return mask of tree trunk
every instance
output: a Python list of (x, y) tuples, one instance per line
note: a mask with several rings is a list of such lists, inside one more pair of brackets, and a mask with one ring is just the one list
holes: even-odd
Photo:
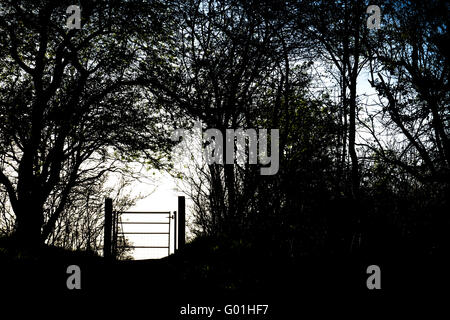
[(349, 112), (349, 153), (351, 160), (351, 179), (352, 195), (354, 199), (359, 199), (359, 194), (360, 180), (359, 176), (358, 159), (355, 147), (356, 127), (357, 98), (357, 85), (358, 71), (360, 66), (359, 59), (361, 49), (359, 44), (360, 42), (360, 35), (359, 26), (360, 20), (356, 19), (354, 42), (355, 40), (353, 57), (354, 59), (353, 66), (349, 68), (350, 83), (349, 84), (350, 91)]
[(237, 226), (234, 225), (236, 218), (236, 204), (235, 181), (234, 168), (234, 164), (224, 164), (224, 172), (225, 182), (227, 194), (227, 202), (228, 208), (227, 212), (226, 223), (233, 229)]
[(351, 160), (351, 177), (352, 195), (354, 199), (358, 198), (359, 190), (359, 178), (358, 159), (357, 154), (355, 148), (356, 124), (356, 79), (352, 79), (352, 82), (350, 88), (350, 99), (349, 122), (349, 152)]
[(33, 157), (29, 153), (25, 152), (23, 157), (19, 166), (19, 177), (17, 187), (17, 205), (14, 210), (16, 217), (16, 226), (15, 235), (18, 246), (25, 249), (35, 249), (39, 248), (42, 242), (41, 235), (41, 230), (44, 221), (43, 212), (43, 201), (41, 201), (41, 197), (42, 187), (35, 176), (33, 170)]
[(34, 250), (39, 248), (43, 242), (41, 235), (41, 229), (43, 222), (43, 211), (32, 206), (20, 205), (19, 212), (16, 212), (16, 224), (15, 237), (17, 244), (19, 248)]

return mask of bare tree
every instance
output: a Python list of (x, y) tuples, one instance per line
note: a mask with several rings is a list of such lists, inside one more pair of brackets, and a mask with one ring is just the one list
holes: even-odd
[[(373, 138), (364, 145), (389, 164), (400, 168), (423, 183), (436, 182), (448, 183), (450, 175), (450, 147), (449, 136), (450, 120), (448, 112), (449, 98), (449, 60), (448, 51), (443, 44), (449, 39), (448, 28), (448, 4), (444, 1), (432, 1), (425, 3), (414, 1), (407, 6), (394, 6), (385, 12), (386, 25), (375, 39), (369, 52), (371, 60), (371, 83), (380, 96), (377, 107), (368, 112), (365, 126)], [(387, 135), (390, 139), (382, 139)]]
[[(35, 247), (44, 242), (54, 230), (71, 196), (71, 191), (99, 179), (113, 168), (110, 161), (134, 159), (144, 154), (147, 165), (161, 165), (161, 155), (156, 153), (166, 151), (171, 142), (159, 134), (164, 128), (160, 123), (167, 113), (155, 112), (157, 103), (144, 93), (143, 72), (138, 61), (146, 58), (148, 63), (160, 63), (169, 56), (151, 43), (164, 40), (163, 24), (166, 20), (163, 7), (157, 2), (145, 4), (140, 1), (80, 1), (83, 9), (81, 30), (65, 30), (65, 10), (71, 1), (1, 1), (0, 22), (0, 73), (2, 80), (0, 88), (0, 154), (4, 157), (0, 169), (0, 183), (7, 191), (12, 209), (16, 217), (15, 236), (20, 244), (27, 247)], [(58, 201), (48, 210), (49, 201), (57, 195)], [(141, 47), (146, 45), (152, 48), (144, 53)]]

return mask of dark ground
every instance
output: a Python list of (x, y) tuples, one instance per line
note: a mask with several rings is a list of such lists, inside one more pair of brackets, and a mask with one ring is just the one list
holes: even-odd
[[(397, 311), (402, 317), (418, 308), (436, 310), (436, 306), (430, 304), (449, 297), (449, 263), (439, 257), (403, 255), (380, 257), (361, 256), (304, 258), (296, 261), (277, 258), (261, 258), (249, 251), (218, 249), (198, 240), (175, 255), (159, 260), (123, 261), (107, 263), (103, 258), (88, 254), (47, 248), (39, 258), (20, 256), (0, 255), (0, 288), (2, 296), (2, 309), (14, 308), (17, 314), (28, 311), (32, 314), (64, 315), (60, 312), (72, 315), (105, 317), (109, 315), (129, 319), (144, 315), (146, 319), (208, 319), (206, 315), (188, 316), (179, 314), (182, 306), (190, 305), (223, 307), (228, 304), (270, 304), (266, 315), (239, 316), (215, 313), (212, 319), (304, 319), (303, 315), (314, 313), (318, 319), (325, 315), (352, 314), (363, 320), (373, 314), (387, 315)], [(368, 290), (366, 286), (366, 267), (372, 264), (380, 265), (382, 290)], [(71, 263), (81, 267), (81, 290), (67, 290), (66, 285), (66, 269)]]

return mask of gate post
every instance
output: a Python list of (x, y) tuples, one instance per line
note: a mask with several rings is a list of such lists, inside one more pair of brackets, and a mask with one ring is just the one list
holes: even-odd
[(117, 235), (118, 229), (117, 231), (118, 225), (118, 213), (113, 211), (112, 212), (112, 242), (111, 246), (112, 258), (115, 260), (117, 257)]
[(177, 234), (178, 230), (177, 232), (177, 211), (175, 211), (173, 212), (174, 226), (174, 244), (174, 253), (176, 253), (178, 249)]
[(111, 248), (111, 242), (112, 220), (112, 199), (110, 198), (105, 198), (105, 210), (104, 231), (104, 243), (103, 252), (104, 258), (110, 260), (112, 251)]
[(179, 196), (178, 199), (178, 245), (178, 249), (182, 249), (184, 247), (185, 243), (185, 197), (183, 196)]

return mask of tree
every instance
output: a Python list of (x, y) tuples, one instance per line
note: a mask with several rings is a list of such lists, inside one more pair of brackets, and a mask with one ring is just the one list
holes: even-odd
[[(302, 230), (302, 236), (313, 236), (298, 224), (305, 211), (310, 215), (316, 193), (323, 192), (322, 197), (327, 198), (331, 173), (329, 169), (331, 161), (330, 150), (336, 129), (334, 104), (324, 98), (315, 98), (307, 92), (311, 81), (309, 74), (312, 60), (311, 45), (295, 22), (302, 7), (265, 1), (260, 7), (254, 7), (254, 3), (236, 3), (230, 4), (226, 1), (197, 2), (182, 11), (182, 30), (180, 55), (182, 70), (179, 81), (183, 84), (173, 100), (175, 104), (185, 108), (192, 116), (215, 128), (280, 128), (280, 171), (274, 177), (261, 177), (257, 166), (239, 163), (227, 166), (215, 164), (207, 166), (194, 159), (193, 165), (183, 172), (183, 181), (187, 181), (187, 191), (194, 203), (196, 227), (208, 235), (220, 234), (232, 239), (246, 235), (247, 240), (253, 236), (263, 243), (276, 238), (287, 248), (293, 240), (292, 225), (296, 227), (295, 238)], [(193, 142), (188, 140), (189, 152), (193, 151)], [(187, 155), (188, 160), (197, 153)]]
[[(159, 134), (164, 129), (160, 123), (167, 114), (159, 109), (155, 100), (144, 91), (143, 71), (138, 62), (144, 59), (157, 67), (169, 57), (162, 44), (167, 39), (166, 24), (167, 20), (166, 9), (159, 2), (145, 3), (141, 1), (81, 1), (82, 13), (81, 29), (65, 30), (66, 8), (71, 5), (70, 1), (11, 1), (5, 0), (0, 2), (0, 79), (0, 152), (4, 160), (0, 169), (0, 182), (7, 191), (10, 203), (16, 217), (15, 237), (23, 247), (35, 247), (44, 242), (52, 232), (70, 197), (71, 191), (78, 186), (95, 181), (107, 172), (116, 169), (114, 165), (118, 160), (136, 159), (143, 154), (148, 165), (161, 166), (161, 153), (168, 150), (170, 142)], [(46, 219), (44, 215), (45, 207), (52, 205), (51, 215)], [(55, 202), (48, 203), (55, 196), (59, 199)], [(141, 47), (147, 47), (145, 53)]]
[(350, 190), (346, 189), (347, 182), (339, 183), (339, 188), (343, 187), (347, 194), (354, 198), (358, 198), (360, 183), (359, 163), (356, 148), (358, 103), (357, 86), (359, 74), (367, 62), (363, 57), (365, 40), (367, 36), (366, 17), (366, 11), (367, 5), (362, 1), (321, 1), (311, 5), (309, 19), (311, 27), (305, 31), (317, 44), (317, 50), (321, 59), (328, 65), (334, 66), (334, 78), (340, 88), (341, 106), (340, 111), (342, 126), (342, 130), (339, 136), (341, 151), (339, 157), (341, 159), (337, 166), (337, 179), (342, 181), (342, 175), (345, 171), (346, 159), (349, 154), (351, 163), (350, 178)]
[[(447, 1), (412, 2), (395, 1), (386, 7), (386, 25), (372, 41), (369, 53), (371, 61), (371, 83), (381, 98), (377, 110), (370, 113), (365, 126), (372, 135), (372, 141), (366, 144), (375, 154), (389, 164), (400, 168), (422, 183), (439, 182), (448, 185), (450, 178), (450, 152), (448, 107), (449, 103), (449, 53), (444, 43), (449, 41), (448, 24), (449, 5)], [(387, 129), (394, 138), (389, 141), (384, 141), (378, 138), (380, 132), (378, 123)]]
[[(180, 29), (177, 41), (176, 62), (178, 69), (176, 73), (163, 79), (153, 79), (155, 88), (165, 88), (159, 92), (161, 99), (185, 112), (191, 119), (200, 120), (210, 128), (215, 128), (224, 133), (226, 129), (243, 127), (248, 128), (261, 126), (258, 115), (263, 106), (260, 102), (268, 86), (276, 86), (275, 81), (281, 82), (277, 69), (282, 58), (281, 29), (285, 24), (281, 21), (287, 9), (279, 2), (268, 1), (260, 2), (236, 1), (197, 1), (180, 2), (176, 10)], [(208, 167), (211, 180), (211, 203), (214, 207), (213, 212), (218, 228), (233, 228), (233, 223), (243, 218), (242, 209), (244, 211), (252, 189), (245, 190), (245, 196), (241, 196), (244, 184), (237, 176), (241, 171), (234, 164), (227, 164), (213, 164)]]

